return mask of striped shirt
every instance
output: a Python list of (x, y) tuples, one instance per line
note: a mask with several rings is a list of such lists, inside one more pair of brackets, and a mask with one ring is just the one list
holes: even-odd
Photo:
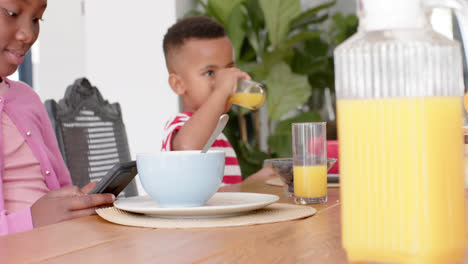
[[(225, 164), (225, 168), (223, 180), (223, 184), (232, 184), (241, 182), (242, 178), (239, 163), (235, 152), (232, 146), (229, 142), (225, 135), (221, 133), (214, 142), (210, 149), (211, 150), (222, 150), (226, 153)], [(172, 151), (172, 138), (175, 132), (176, 132), (189, 120), (193, 113), (186, 112), (184, 113), (179, 113), (174, 117), (168, 120), (165, 126), (161, 151)]]

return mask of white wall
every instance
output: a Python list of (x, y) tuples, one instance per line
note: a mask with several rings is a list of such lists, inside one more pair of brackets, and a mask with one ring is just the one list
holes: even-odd
[[(179, 107), (178, 98), (172, 91), (167, 82), (168, 75), (165, 66), (162, 48), (162, 40), (167, 28), (176, 21), (176, 5), (174, 1), (126, 0), (49, 0), (44, 22), (41, 29), (39, 51), (39, 64), (35, 65), (35, 88), (43, 100), (50, 98), (59, 99), (63, 97), (66, 87), (79, 77), (87, 77), (93, 85), (97, 86), (105, 98), (111, 102), (120, 102), (132, 156), (136, 159), (136, 153), (160, 151), (163, 127), (167, 119), (178, 112)], [(138, 190), (142, 192), (141, 185)]]
[(85, 62), (84, 57), (85, 53), (84, 44), (84, 22), (81, 9), (81, 0), (48, 0), (48, 7), (44, 16), (44, 22), (41, 23), (41, 30), (38, 43), (39, 45), (39, 54), (35, 53), (32, 60), (39, 63), (34, 65), (34, 88), (39, 94), (43, 100), (51, 98), (56, 99), (62, 98), (66, 87), (72, 83), (74, 79), (85, 75)]
[(195, 0), (177, 0), (175, 1), (176, 5), (176, 17), (179, 18), (184, 16), (188, 10), (194, 9), (196, 7), (197, 3), (197, 1)]
[(159, 1), (137, 0), (128, 1), (120, 0), (49, 0), (44, 23), (41, 29), (39, 52), (39, 65), (35, 65), (38, 71), (35, 88), (43, 100), (50, 98), (58, 99), (63, 97), (65, 89), (76, 79), (84, 76), (97, 86), (105, 98), (112, 102), (120, 102), (127, 130), (132, 157), (139, 152), (159, 151), (163, 127), (167, 118), (178, 111), (178, 100), (167, 85), (167, 71), (165, 67), (162, 49), (162, 39), (168, 27), (176, 21), (175, 1)]
[(106, 98), (111, 102), (118, 101), (121, 105), (132, 154), (143, 152), (160, 151), (163, 127), (168, 117), (178, 111), (178, 102), (177, 97), (168, 86), (167, 79), (168, 75), (166, 70), (162, 48), (162, 40), (167, 28), (175, 22), (175, 5), (173, 1), (159, 1), (137, 0), (128, 1), (124, 0), (87, 0), (85, 25), (86, 39), (86, 56), (85, 60), (87, 76), (93, 84), (97, 86)]

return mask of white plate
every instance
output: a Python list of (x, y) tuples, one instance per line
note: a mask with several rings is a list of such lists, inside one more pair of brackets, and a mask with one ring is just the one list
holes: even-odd
[(214, 194), (212, 198), (203, 206), (191, 207), (163, 207), (161, 206), (149, 196), (139, 196), (119, 199), (114, 202), (114, 206), (119, 209), (130, 212), (154, 215), (159, 217), (180, 218), (220, 217), (244, 213), (253, 210), (259, 209), (271, 204), (279, 200), (277, 195), (255, 193), (237, 192), (219, 192)]

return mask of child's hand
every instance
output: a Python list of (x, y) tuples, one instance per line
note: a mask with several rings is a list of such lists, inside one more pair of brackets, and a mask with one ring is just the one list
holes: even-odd
[(224, 96), (226, 101), (236, 92), (237, 84), (238, 80), (243, 79), (251, 80), (250, 76), (246, 73), (237, 68), (225, 68), (220, 70), (216, 72), (214, 80), (214, 92), (220, 93)]
[(97, 184), (94, 181), (81, 189), (75, 186), (70, 186), (54, 190), (43, 196), (32, 205), (31, 211), (33, 226), (36, 227), (42, 226), (80, 217), (95, 214), (95, 207), (113, 203), (115, 199), (114, 194), (94, 194), (90, 195), (86, 194)]

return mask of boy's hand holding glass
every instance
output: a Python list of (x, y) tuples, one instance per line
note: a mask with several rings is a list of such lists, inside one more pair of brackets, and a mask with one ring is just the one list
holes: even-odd
[(235, 104), (252, 110), (256, 110), (260, 108), (264, 103), (266, 98), (265, 87), (260, 83), (250, 80), (250, 77), (247, 73), (243, 72), (237, 68), (229, 68), (227, 69), (223, 69), (218, 71), (215, 78), (215, 89), (224, 89), (229, 95), (228, 104)]
[(236, 91), (238, 80), (245, 79), (250, 79), (250, 76), (246, 73), (235, 67), (227, 68), (217, 70), (214, 74), (213, 85), (214, 85), (213, 90), (216, 93), (221, 93), (227, 101)]

